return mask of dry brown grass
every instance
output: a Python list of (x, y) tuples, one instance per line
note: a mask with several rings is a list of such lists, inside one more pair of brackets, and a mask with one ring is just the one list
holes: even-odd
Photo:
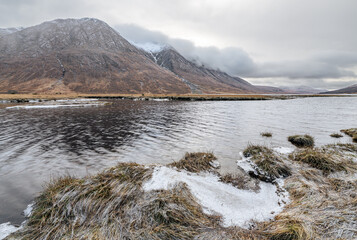
[[(317, 239), (357, 239), (357, 194), (356, 163), (351, 163), (343, 152), (356, 155), (353, 145), (335, 144), (322, 148), (298, 149), (289, 157), (275, 159), (275, 152), (264, 146), (250, 145), (245, 152), (258, 166), (259, 161), (274, 160), (268, 164), (273, 174), (278, 166), (288, 164), (291, 169), (290, 175), (285, 180), (285, 187), (290, 194), (291, 202), (273, 220), (264, 222), (253, 222), (249, 230), (238, 227), (222, 228), (220, 217), (205, 214), (185, 184), (181, 183), (169, 190), (143, 191), (141, 184), (152, 176), (154, 166), (148, 167), (132, 163), (122, 163), (97, 175), (78, 179), (70, 177), (64, 177), (49, 183), (36, 200), (32, 214), (22, 229), (11, 235), (6, 239), (95, 239), (99, 240), (110, 239), (223, 239), (270, 239), (281, 240), (290, 239), (294, 240)], [(210, 164), (216, 159), (213, 154), (205, 153), (185, 154), (183, 159), (175, 164), (177, 168), (195, 172), (211, 170), (218, 174)], [(220, 176), (222, 181), (244, 189), (247, 176), (231, 175)], [(299, 162), (306, 162), (306, 165)]]
[(254, 172), (249, 172), (250, 175), (259, 179), (263, 181), (270, 182), (274, 181), (277, 178), (282, 177), (286, 177), (291, 175), (291, 171), (282, 161), (279, 156), (275, 154), (272, 150), (264, 146), (256, 145), (249, 145), (243, 152), (244, 157), (251, 157), (251, 160), (257, 167)]
[(344, 136), (338, 133), (334, 133), (329, 135), (334, 138), (341, 138)]
[(357, 142), (357, 128), (352, 128), (348, 129), (344, 129), (340, 131), (342, 132), (351, 137), (352, 137), (352, 141), (355, 142)]
[(314, 145), (314, 138), (309, 135), (305, 134), (306, 135), (297, 135), (289, 136), (287, 140), (295, 146), (300, 148), (309, 147), (313, 147)]
[(270, 132), (263, 132), (259, 134), (262, 136), (265, 137), (272, 137), (272, 133)]
[(321, 170), (324, 174), (328, 174), (334, 172), (342, 171), (346, 171), (346, 169), (343, 163), (339, 162), (339, 163), (335, 162), (333, 158), (331, 153), (328, 153), (322, 150), (317, 148), (313, 149), (309, 148), (310, 149), (305, 149), (296, 153), (297, 154), (292, 154), (292, 159), (295, 161), (301, 162), (305, 163), (314, 168)]
[(184, 157), (180, 160), (176, 162), (174, 162), (168, 165), (168, 166), (173, 167), (191, 172), (195, 172), (196, 173), (202, 171), (208, 171), (214, 169), (214, 163), (217, 159), (214, 155), (213, 153), (199, 152), (195, 153), (186, 153)]

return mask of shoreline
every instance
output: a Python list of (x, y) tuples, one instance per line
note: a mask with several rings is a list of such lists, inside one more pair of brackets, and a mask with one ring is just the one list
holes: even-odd
[(0, 101), (6, 101), (18, 103), (24, 103), (28, 102), (32, 100), (40, 100), (47, 101), (51, 100), (83, 98), (88, 99), (125, 99), (148, 100), (158, 99), (162, 100), (183, 101), (248, 101), (275, 100), (281, 100), (301, 98), (316, 97), (357, 97), (357, 95), (335, 94), (289, 94), (221, 94), (0, 94)]

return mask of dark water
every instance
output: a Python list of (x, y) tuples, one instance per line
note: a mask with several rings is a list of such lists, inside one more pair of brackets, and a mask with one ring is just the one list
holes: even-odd
[[(91, 174), (122, 161), (133, 161), (144, 164), (155, 163), (168, 163), (181, 158), (187, 151), (212, 151), (218, 156), (223, 169), (233, 169), (241, 151), (250, 143), (292, 147), (286, 140), (289, 135), (306, 133), (314, 135), (317, 145), (339, 142), (352, 142), (348, 136), (338, 140), (329, 137), (330, 134), (344, 128), (357, 127), (357, 97), (330, 98), (311, 98), (288, 100), (259, 101), (211, 102), (166, 102), (119, 100), (113, 101), (112, 105), (105, 106), (78, 108), (25, 109), (6, 109), (3, 103), (0, 107), (0, 223), (9, 221), (19, 224), (23, 219), (21, 213), (41, 189), (44, 183), (53, 177), (69, 174), (77, 176)], [(269, 139), (259, 136), (262, 131), (269, 131), (273, 133), (273, 138)]]

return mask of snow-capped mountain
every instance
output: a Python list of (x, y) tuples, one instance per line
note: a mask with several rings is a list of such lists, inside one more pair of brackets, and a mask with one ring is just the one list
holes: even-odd
[(23, 30), (25, 28), (21, 27), (17, 27), (19, 28), (0, 28), (0, 37), (6, 35), (19, 31)]
[(130, 43), (106, 23), (97, 19), (89, 18), (81, 19), (59, 19), (43, 23), (29, 28), (6, 30), (0, 38), (0, 92), (16, 91), (22, 93), (44, 92), (49, 93), (67, 93), (71, 92), (84, 93), (260, 93), (265, 92), (270, 93), (271, 89), (257, 87), (238, 77), (233, 77), (221, 71), (207, 68), (196, 64), (187, 60), (172, 47), (164, 44), (150, 43)]
[(115, 30), (100, 20), (87, 18), (83, 19), (60, 19), (48, 22), (0, 37), (0, 92), (6, 92), (10, 90), (21, 92), (71, 92), (94, 93), (143, 93), (147, 92), (156, 93), (189, 93), (190, 89), (181, 79), (168, 70), (160, 67), (152, 61), (143, 53), (118, 34)]

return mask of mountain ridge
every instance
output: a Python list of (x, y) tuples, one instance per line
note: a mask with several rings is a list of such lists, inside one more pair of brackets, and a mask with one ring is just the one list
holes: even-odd
[(90, 18), (80, 19), (57, 19), (45, 22), (35, 26), (11, 31), (0, 37), (0, 92), (13, 91), (27, 93), (36, 92), (59, 93), (173, 93), (181, 94), (190, 93), (273, 93), (270, 88), (255, 86), (240, 78), (231, 76), (221, 71), (200, 66), (187, 60), (173, 48), (169, 45), (155, 51), (146, 51), (139, 47), (132, 44), (107, 24), (101, 20)]

